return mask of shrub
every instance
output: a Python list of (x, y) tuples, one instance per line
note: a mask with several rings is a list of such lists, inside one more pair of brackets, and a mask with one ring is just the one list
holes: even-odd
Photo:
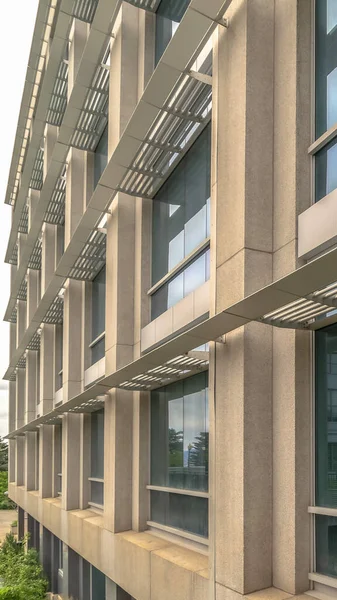
[(24, 550), (28, 539), (26, 536), (20, 543), (16, 541), (13, 535), (7, 534), (6, 538), (0, 549), (0, 577), (4, 586), (0, 591), (0, 600), (43, 600), (46, 594), (48, 585), (38, 558), (38, 554), (35, 549)]
[(18, 523), (17, 519), (16, 521), (15, 519), (11, 524), (12, 527), (17, 527)]
[(5, 492), (8, 491), (8, 472), (6, 471), (0, 471), (0, 510), (8, 510), (13, 509), (17, 506), (7, 497), (9, 496), (5, 496)]

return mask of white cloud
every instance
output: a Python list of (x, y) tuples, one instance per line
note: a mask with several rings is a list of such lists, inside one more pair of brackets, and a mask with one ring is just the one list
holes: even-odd
[[(3, 26), (0, 38), (1, 73), (3, 88), (0, 98), (0, 111), (2, 116), (0, 154), (0, 279), (1, 283), (0, 304), (0, 379), (8, 367), (9, 324), (2, 321), (9, 297), (9, 285), (10, 269), (9, 265), (3, 263), (9, 234), (11, 218), (11, 210), (4, 202), (11, 159), (27, 66), (34, 24), (37, 10), (38, 0), (12, 0), (12, 2), (3, 2), (2, 9), (2, 20)], [(0, 435), (7, 434), (7, 413), (8, 395), (3, 381), (0, 385)]]

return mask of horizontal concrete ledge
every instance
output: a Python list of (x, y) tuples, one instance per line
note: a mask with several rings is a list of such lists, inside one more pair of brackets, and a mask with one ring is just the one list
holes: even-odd
[(145, 532), (128, 531), (114, 534), (104, 528), (104, 518), (91, 510), (80, 510), (66, 511), (61, 508), (61, 500), (57, 498), (44, 499), (40, 498), (37, 491), (29, 492), (25, 488), (11, 483), (9, 487), (9, 495), (16, 503), (66, 544), (115, 582), (137, 600), (168, 600), (174, 598), (182, 598), (182, 589), (184, 593), (184, 600), (204, 600), (209, 597), (208, 557)]
[(298, 258), (310, 259), (337, 244), (337, 188), (298, 216)]

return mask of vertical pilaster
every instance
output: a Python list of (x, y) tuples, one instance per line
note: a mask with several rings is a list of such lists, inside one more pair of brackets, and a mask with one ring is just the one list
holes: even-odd
[(20, 343), (25, 332), (27, 324), (27, 302), (23, 300), (17, 300), (17, 325), (16, 329), (17, 337), (16, 344), (18, 347)]
[(65, 248), (66, 248), (82, 216), (83, 212), (85, 199), (84, 197), (85, 191), (84, 187), (85, 169), (85, 152), (76, 148), (72, 148), (69, 153), (68, 158), (68, 165), (66, 179), (65, 222)]
[(27, 327), (31, 321), (37, 307), (39, 300), (39, 270), (28, 269), (27, 276)]
[(63, 346), (63, 401), (65, 402), (80, 392), (82, 388), (83, 373), (82, 354), (82, 350), (83, 336), (82, 332), (83, 326), (82, 316), (83, 288), (82, 282), (73, 280), (68, 280), (64, 296)]
[(53, 487), (53, 480), (52, 460), (53, 452), (53, 425), (42, 425), (39, 430), (39, 498), (48, 498), (52, 497)]
[(28, 349), (26, 359), (25, 396), (25, 422), (26, 424), (35, 419), (36, 414), (37, 394), (37, 352), (29, 350)]
[(25, 412), (25, 387), (26, 373), (24, 368), (18, 368), (16, 378), (16, 429), (18, 429), (25, 424), (24, 420)]
[(40, 344), (40, 414), (45, 414), (53, 409), (54, 385), (53, 386), (54, 379), (54, 368), (53, 370), (54, 362), (53, 356), (54, 348), (54, 325), (44, 324), (42, 328)]
[(16, 439), (15, 467), (15, 483), (18, 487), (24, 485), (24, 467), (25, 445), (25, 440), (24, 436), (18, 436)]
[[(273, 127), (273, 59), (274, 3), (267, 0), (235, 0), (226, 13), (230, 24), (228, 29), (218, 28), (213, 71), (215, 96), (213, 118), (211, 197), (212, 210), (211, 281), (213, 292), (212, 312), (218, 312), (270, 282), (272, 278), (272, 259)], [(211, 554), (216, 585), (215, 594), (221, 600), (234, 592), (245, 594), (270, 586), (272, 582), (272, 336), (271, 328), (253, 323), (226, 336), (226, 344), (213, 343), (211, 351), (210, 386), (210, 477), (211, 515), (210, 532)], [(260, 104), (263, 97), (263, 112)]]
[(145, 392), (135, 392), (133, 400), (133, 428), (132, 445), (133, 449), (132, 464), (132, 529), (136, 531), (144, 531), (147, 527), (147, 521), (149, 518), (149, 507), (147, 486), (150, 480), (149, 468), (150, 442), (150, 394)]
[(49, 224), (44, 224), (43, 228), (42, 245), (41, 273), (41, 297), (43, 296), (48, 286), (50, 281), (54, 274), (55, 268), (55, 254), (56, 246), (57, 226)]
[[(9, 410), (8, 418), (9, 428), (9, 432), (15, 431), (16, 427), (16, 382), (10, 380), (9, 384), (9, 388), (8, 392), (9, 396), (9, 404), (8, 402)], [(9, 461), (8, 474), (9, 482), (15, 482), (16, 457), (15, 459), (16, 451), (16, 440), (14, 439), (9, 441), (8, 450), (8, 463)]]
[(74, 18), (72, 28), (70, 33), (69, 62), (68, 85), (68, 100), (70, 96), (73, 88), (77, 73), (78, 68), (83, 52), (86, 43), (89, 30), (89, 24)]
[(28, 202), (28, 231), (30, 231), (31, 225), (32, 225), (34, 212), (38, 203), (40, 196), (40, 191), (36, 190), (30, 189), (30, 195), (27, 202)]
[(36, 432), (26, 432), (25, 437), (25, 463), (24, 467), (25, 483), (26, 491), (35, 490), (36, 480), (36, 475), (35, 471), (36, 467), (35, 453), (36, 449)]
[(43, 176), (45, 180), (45, 176), (46, 177), (54, 147), (57, 140), (58, 132), (58, 127), (54, 125), (47, 124), (45, 128), (44, 135), (45, 136), (44, 143), (44, 153)]
[[(311, 474), (310, 467), (311, 427), (310, 421), (311, 337), (310, 332), (273, 329), (273, 585), (294, 595), (309, 589), (308, 573), (310, 569), (310, 519), (308, 513)], [(273, 275), (274, 281), (302, 265), (297, 258), (297, 216), (309, 207), (311, 202), (311, 160), (307, 151), (311, 141), (311, 119), (312, 45), (311, 28), (312, 4), (303, 0), (294, 3), (289, 0), (275, 0), (275, 34), (274, 113), (275, 117), (274, 134), (274, 205), (273, 228)]]
[(68, 413), (64, 415), (62, 422), (62, 506), (64, 510), (71, 510), (79, 508), (80, 504), (80, 489), (81, 477), (80, 468), (81, 458), (80, 454), (81, 448), (81, 440), (82, 418), (81, 414), (72, 414)]

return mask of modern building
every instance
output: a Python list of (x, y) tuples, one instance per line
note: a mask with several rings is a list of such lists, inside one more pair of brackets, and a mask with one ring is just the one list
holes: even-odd
[(278, 600), (308, 594), (322, 600), (337, 597), (337, 0), (40, 0), (5, 199), (13, 211), (6, 259), (11, 265), (11, 291), (5, 318), (10, 324), (10, 362), (4, 378), (9, 380), (10, 497), (19, 505), (19, 533), (30, 531), (30, 544), (38, 548), (53, 593), (80, 600), (238, 600), (247, 594), (251, 600)]

